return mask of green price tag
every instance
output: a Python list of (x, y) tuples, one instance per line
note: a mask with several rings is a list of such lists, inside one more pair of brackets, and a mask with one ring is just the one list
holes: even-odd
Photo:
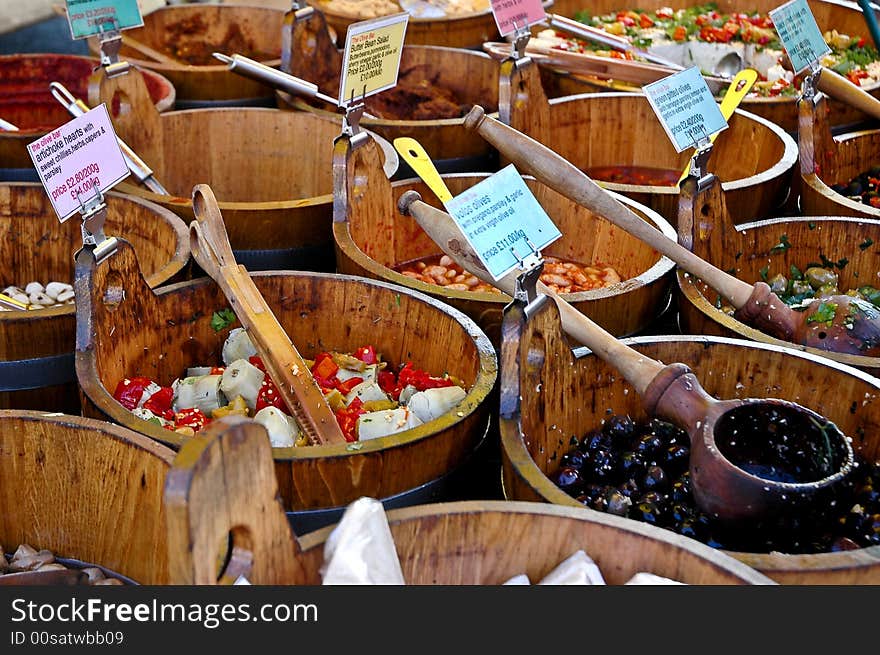
[(112, 30), (120, 30), (143, 26), (143, 20), (137, 0), (66, 0), (68, 21), (73, 39), (83, 39), (104, 32)]

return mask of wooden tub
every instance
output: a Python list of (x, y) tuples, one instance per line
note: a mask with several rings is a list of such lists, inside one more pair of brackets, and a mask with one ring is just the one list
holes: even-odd
[[(841, 34), (864, 37), (868, 43), (872, 43), (861, 8), (857, 3), (844, 0), (808, 0), (809, 7), (821, 31), (837, 30)], [(744, 110), (764, 118), (789, 133), (797, 133), (798, 127), (797, 96), (768, 98), (748, 97), (739, 106)], [(554, 0), (553, 11), (564, 16), (573, 17), (578, 11), (587, 10), (593, 15), (600, 15), (630, 8), (627, 4), (618, 0)], [(717, 0), (718, 12), (755, 12), (766, 13), (783, 4), (776, 0)], [(869, 116), (840, 101), (832, 100), (834, 126), (844, 126), (867, 121)], [(662, 7), (678, 9), (704, 4), (695, 0), (641, 0), (635, 5), (641, 10), (655, 10)], [(876, 97), (880, 97), (880, 83), (863, 88)], [(620, 90), (639, 90), (624, 83), (616, 83), (611, 87)], [(608, 87), (607, 82), (596, 80), (596, 87)]]
[[(226, 66), (212, 57), (213, 50), (229, 55), (239, 53), (256, 59), (268, 66), (277, 67), (280, 63), (282, 26), (284, 10), (276, 8), (249, 6), (245, 4), (189, 4), (162, 7), (144, 16), (144, 27), (123, 31), (123, 40), (127, 35), (165, 55), (172, 56), (176, 48), (186, 56), (178, 63), (157, 62), (142, 52), (124, 44), (120, 50), (120, 58), (162, 74), (172, 82), (177, 90), (177, 109), (205, 106), (256, 104), (262, 106), (272, 106), (273, 90), (255, 81), (228, 73)], [(90, 51), (97, 54), (99, 50), (98, 38), (92, 36), (89, 40)]]
[[(390, 183), (380, 170), (380, 157), (376, 143), (353, 144), (349, 139), (339, 139), (335, 145), (334, 162), (335, 212), (333, 226), (339, 272), (383, 280), (431, 295), (461, 310), (476, 321), (496, 345), (500, 343), (501, 311), (511, 298), (505, 294), (453, 290), (407, 277), (393, 269), (395, 265), (442, 252), (412, 217), (401, 215), (396, 206), (397, 199), (407, 190), (414, 189), (428, 202), (441, 209), (441, 204), (420, 180), (412, 179)], [(643, 330), (666, 309), (674, 264), (651, 248), (598, 216), (530, 178), (526, 183), (564, 236), (543, 250), (544, 254), (587, 264), (601, 262), (616, 268), (623, 281), (608, 287), (565, 295), (568, 301), (615, 335), (629, 335)], [(620, 195), (621, 201), (671, 239), (676, 238), (673, 228), (655, 212)], [(489, 174), (446, 174), (443, 179), (454, 196), (484, 179)]]
[[(498, 114), (502, 121), (552, 149), (589, 174), (599, 167), (644, 167), (682, 173), (692, 154), (692, 149), (677, 153), (644, 95), (640, 93), (601, 93), (583, 94), (548, 100), (541, 87), (536, 65), (511, 67), (510, 76), (502, 76), (502, 99)], [(797, 157), (797, 147), (793, 139), (780, 128), (763, 118), (737, 109), (727, 129), (719, 133), (706, 168), (720, 178), (735, 220), (741, 222), (769, 215), (787, 200)], [(678, 186), (645, 185), (601, 182), (603, 187), (625, 195), (657, 212), (675, 227), (678, 203)]]
[[(880, 268), (880, 255), (876, 244), (880, 243), (880, 221), (842, 216), (805, 216), (776, 218), (734, 225), (725, 194), (715, 185), (696, 197), (687, 185), (682, 191), (681, 214), (679, 220), (679, 241), (703, 259), (751, 284), (779, 273), (788, 276), (792, 265), (803, 271), (809, 263), (830, 264), (838, 274), (841, 292), (864, 285), (877, 285)], [(693, 334), (711, 334), (739, 337), (801, 350), (864, 370), (874, 375), (880, 374), (880, 358), (833, 352), (791, 343), (768, 335), (740, 321), (719, 309), (716, 292), (680, 270), (677, 274), (679, 293), (679, 322), (683, 332)]]
[[(548, 476), (558, 468), (560, 457), (570, 449), (574, 438), (580, 439), (613, 414), (629, 414), (636, 422), (646, 418), (640, 397), (613, 367), (583, 348), (573, 352), (573, 344), (562, 334), (556, 305), (548, 301), (533, 311), (530, 307), (528, 321), (521, 305), (512, 305), (504, 319), (505, 340), (501, 348), (501, 378), (500, 423), (504, 495), (511, 500), (544, 501), (593, 513), (556, 486)], [(773, 397), (797, 402), (828, 417), (853, 440), (853, 447), (870, 461), (880, 459), (880, 380), (860, 371), (817, 356), (769, 344), (706, 336), (645, 336), (624, 341), (639, 352), (668, 364), (681, 361), (692, 369), (708, 393), (719, 398)], [(850, 551), (818, 554), (727, 553), (783, 584), (876, 584), (880, 579), (880, 545)]]
[[(74, 368), (75, 305), (31, 311), (0, 311), (0, 408), (35, 409), (79, 413), (80, 403)], [(2, 183), (0, 187), (0, 232), (5, 263), (0, 274), (0, 291), (10, 285), (22, 287), (33, 280), (44, 285), (51, 281), (73, 283), (75, 252), (82, 246), (81, 223), (77, 214), (61, 225), (43, 188), (37, 183)], [(182, 277), (190, 257), (188, 229), (175, 214), (150, 202), (111, 191), (107, 194), (108, 214), (104, 232), (108, 236), (121, 236), (130, 240), (137, 253), (138, 263), (149, 287), (154, 287)]]
[[(252, 270), (291, 269), (333, 272), (332, 207), (332, 182), (331, 161), (334, 139), (340, 134), (340, 125), (333, 119), (306, 112), (283, 111), (279, 109), (248, 107), (185, 110), (158, 114), (144, 102), (142, 84), (136, 76), (128, 75), (109, 80), (102, 77), (93, 81), (101, 99), (111, 99), (119, 95), (129, 98), (133, 111), (111, 116), (118, 134), (153, 168), (155, 176), (172, 195), (158, 195), (133, 182), (123, 182), (118, 189), (158, 204), (180, 215), (187, 224), (193, 219), (191, 193), (195, 184), (208, 183), (216, 194), (230, 240), (240, 262)], [(387, 175), (395, 172), (398, 158), (392, 146), (381, 139)]]
[(4, 509), (0, 514), (0, 544), (8, 554), (25, 542), (37, 549), (48, 549), (57, 556), (76, 560), (103, 567), (141, 584), (162, 585), (170, 583), (163, 490), (175, 453), (166, 447), (120, 426), (81, 417), (19, 410), (0, 410), (0, 495)]
[(800, 128), (799, 135), (800, 211), (805, 215), (854, 216), (876, 220), (880, 219), (880, 209), (850, 198), (832, 189), (832, 185), (846, 183), (880, 163), (880, 129), (863, 130), (832, 136), (831, 127), (834, 109), (825, 95), (816, 96), (815, 102), (806, 100), (799, 103)]
[[(445, 371), (465, 381), (469, 393), (459, 406), (436, 420), (398, 434), (358, 443), (315, 447), (273, 449), (279, 486), (285, 507), (303, 519), (321, 520), (321, 526), (337, 518), (341, 507), (363, 495), (404, 503), (412, 489), (427, 494), (431, 486), (467, 459), (484, 437), (492, 410), (485, 401), (497, 378), (495, 351), (484, 333), (465, 315), (433, 299), (402, 287), (355, 277), (295, 272), (268, 272), (251, 276), (303, 357), (310, 358), (325, 349), (351, 350), (371, 343), (393, 366), (411, 359), (415, 366), (431, 371)], [(116, 255), (95, 268), (92, 254), (84, 251), (78, 259), (77, 281), (86, 291), (78, 299), (79, 335), (76, 360), (77, 376), (85, 398), (84, 414), (109, 419), (178, 449), (184, 441), (183, 436), (137, 418), (113, 399), (112, 394), (121, 378), (141, 374), (168, 385), (191, 366), (219, 363), (227, 329), (216, 332), (211, 327), (212, 314), (230, 305), (213, 281), (202, 278), (151, 291), (138, 272), (132, 249), (123, 243)]]
[[(526, 573), (534, 584), (577, 550), (583, 550), (595, 560), (608, 584), (621, 585), (640, 570), (691, 584), (773, 584), (768, 578), (731, 557), (696, 542), (657, 528), (583, 510), (526, 502), (472, 501), (423, 505), (390, 511), (387, 515), (404, 578), (409, 585), (499, 585), (516, 575)], [(254, 585), (320, 585), (324, 545), (334, 525), (298, 538), (291, 531), (277, 499), (278, 490), (265, 434), (260, 426), (246, 421), (215, 424), (205, 439), (184, 444), (167, 481), (165, 497), (168, 514), (168, 544), (174, 585), (228, 584), (243, 575)], [(218, 577), (217, 563), (221, 548), (231, 538), (235, 555)]]
[[(451, 91), (462, 109), (460, 116), (439, 119), (434, 107), (426, 107), (423, 101), (408, 107), (400, 107), (397, 118), (361, 118), (360, 126), (388, 140), (403, 136), (415, 138), (429, 152), (441, 172), (496, 171), (497, 153), (480, 138), (466, 131), (463, 126), (463, 115), (475, 104), (482, 104), (488, 112), (494, 112), (498, 101), (498, 64), (483, 52), (433, 45), (410, 45), (408, 31), (400, 66), (399, 86), (409, 70), (412, 86), (440, 86)], [(338, 77), (342, 67), (342, 51), (336, 48), (328, 32), (321, 12), (307, 11), (299, 15), (291, 25), (290, 51), (283, 54), (282, 70), (302, 79), (318, 84), (322, 91), (334, 99), (338, 94)], [(342, 124), (335, 107), (278, 92), (281, 106), (328, 117)], [(367, 110), (385, 94), (392, 94), (396, 90), (392, 89), (367, 99)], [(426, 117), (413, 118), (415, 110), (425, 111)], [(385, 108), (390, 112), (398, 112), (398, 106)]]
[[(48, 84), (54, 81), (61, 82), (75, 97), (88, 101), (89, 80), (93, 68), (99, 65), (99, 59), (72, 55), (54, 54), (17, 54), (0, 56), (0, 117), (18, 127), (18, 132), (0, 131), (0, 175), (9, 180), (14, 172), (6, 169), (23, 169), (17, 175), (22, 176), (28, 173), (29, 181), (38, 181), (37, 173), (26, 149), (26, 145), (72, 119), (66, 109), (52, 97)], [(175, 89), (169, 80), (157, 73), (145, 70), (144, 75), (150, 101), (158, 113), (173, 108), (175, 101)]]

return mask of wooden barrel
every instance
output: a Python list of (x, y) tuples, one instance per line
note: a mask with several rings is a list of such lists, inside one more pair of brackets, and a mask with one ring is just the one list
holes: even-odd
[[(106, 102), (121, 94), (131, 103), (132, 111), (111, 116), (116, 132), (151, 166), (158, 181), (170, 192), (169, 196), (157, 194), (131, 182), (123, 182), (118, 189), (156, 203), (178, 214), (188, 225), (193, 219), (191, 192), (196, 183), (210, 184), (218, 200), (231, 244), (240, 263), (252, 270), (294, 269), (333, 272), (334, 266), (332, 229), (332, 180), (331, 161), (334, 139), (342, 132), (337, 121), (310, 113), (251, 107), (181, 110), (158, 114), (145, 102), (142, 85), (136, 76), (128, 75), (108, 80), (99, 72), (92, 81), (93, 96)], [(399, 160), (391, 144), (380, 138), (387, 174), (392, 176)]]
[[(352, 148), (351, 142), (341, 139), (335, 145), (334, 184), (337, 199), (333, 225), (338, 271), (383, 280), (430, 295), (461, 310), (476, 321), (496, 346), (500, 343), (500, 326), (502, 310), (511, 299), (506, 294), (455, 290), (407, 277), (393, 268), (398, 264), (443, 253), (412, 217), (402, 216), (396, 207), (397, 200), (406, 190), (415, 189), (427, 203), (443, 208), (438, 199), (421, 181), (412, 179), (389, 183), (381, 171), (379, 154), (375, 145), (366, 144)], [(614, 334), (627, 335), (642, 331), (667, 308), (674, 264), (641, 241), (546, 186), (530, 178), (525, 182), (563, 236), (541, 252), (545, 255), (589, 265), (599, 262), (613, 267), (621, 277), (621, 282), (604, 288), (565, 294), (568, 301)], [(658, 213), (620, 195), (622, 202), (672, 240), (676, 232)], [(486, 178), (488, 174), (447, 174), (442, 177), (452, 193), (458, 194)]]
[[(731, 213), (724, 201), (726, 195), (718, 191), (717, 184), (692, 200), (687, 189), (682, 190), (682, 214), (679, 220), (679, 239), (701, 258), (751, 284), (779, 273), (789, 276), (792, 266), (803, 272), (808, 265), (822, 264), (833, 267), (839, 278), (838, 288), (843, 292), (865, 285), (876, 285), (880, 268), (880, 255), (876, 244), (880, 243), (880, 221), (838, 216), (805, 216), (776, 218), (733, 225)], [(880, 358), (832, 352), (783, 341), (747, 325), (721, 310), (717, 292), (678, 270), (679, 323), (683, 332), (693, 334), (712, 334), (745, 338), (769, 344), (798, 349), (864, 370), (875, 375), (880, 374)]]
[[(543, 501), (590, 511), (563, 491), (549, 477), (559, 466), (560, 457), (571, 448), (573, 438), (580, 439), (613, 414), (629, 414), (636, 422), (647, 418), (639, 395), (622, 377), (615, 368), (583, 348), (575, 350), (562, 332), (555, 303), (545, 302), (540, 308), (530, 309), (527, 320), (522, 307), (513, 304), (505, 316), (505, 340), (501, 348), (501, 407), (500, 424), (504, 494), (511, 500)], [(681, 361), (692, 369), (706, 391), (717, 398), (771, 397), (794, 401), (827, 417), (852, 439), (853, 447), (871, 463), (880, 457), (880, 380), (861, 371), (815, 355), (773, 345), (711, 336), (644, 336), (624, 341), (646, 356), (669, 364)], [(880, 579), (880, 545), (847, 551), (812, 554), (754, 553), (728, 552), (778, 582), (788, 584), (876, 584)]]
[(800, 208), (804, 215), (854, 216), (876, 220), (880, 219), (880, 209), (850, 198), (830, 187), (837, 184), (847, 185), (851, 180), (880, 164), (880, 129), (863, 130), (832, 136), (831, 127), (834, 110), (826, 96), (819, 94), (815, 102), (806, 100), (799, 103), (800, 129), (799, 134)]
[[(390, 141), (398, 137), (411, 137), (417, 140), (431, 156), (440, 172), (496, 171), (497, 152), (483, 140), (463, 127), (463, 117), (474, 104), (480, 104), (490, 113), (496, 110), (498, 99), (498, 64), (483, 52), (433, 45), (410, 45), (408, 33), (402, 55), (397, 87), (367, 99), (365, 111), (370, 112), (373, 103), (388, 97), (392, 99), (380, 105), (384, 115), (395, 118), (360, 118), (360, 126)], [(338, 77), (342, 67), (342, 51), (338, 50), (330, 37), (321, 12), (307, 12), (304, 18), (297, 19), (290, 26), (290, 52), (283, 55), (282, 70), (300, 78), (318, 84), (322, 92), (334, 98), (338, 96)], [(301, 110), (331, 118), (341, 125), (341, 119), (335, 107), (278, 92), (279, 104), (284, 107)], [(450, 93), (448, 98), (440, 95), (419, 97), (426, 88)]]
[[(124, 31), (120, 58), (162, 74), (170, 80), (177, 90), (177, 109), (214, 105), (251, 105), (269, 106), (273, 104), (273, 90), (255, 81), (228, 72), (227, 66), (212, 57), (214, 51), (230, 55), (237, 53), (253, 58), (269, 66), (276, 67), (280, 64), (281, 34), (284, 11), (277, 8), (249, 6), (245, 4), (190, 4), (161, 7), (143, 17), (143, 27)], [(181, 61), (177, 63), (159, 62), (123, 41), (128, 36), (151, 48)], [(99, 42), (95, 36), (89, 39), (89, 48), (94, 53), (99, 53)]]
[[(661, 529), (583, 510), (530, 502), (470, 501), (422, 505), (389, 511), (387, 517), (404, 580), (409, 585), (499, 585), (516, 575), (526, 574), (534, 584), (579, 549), (594, 559), (608, 585), (623, 584), (638, 572), (648, 572), (689, 584), (773, 584), (770, 579), (723, 553)], [(278, 489), (264, 430), (250, 421), (212, 425), (206, 439), (185, 443), (168, 478), (165, 495), (168, 518), (168, 544), (174, 585), (229, 583), (242, 575), (255, 585), (321, 585), (324, 547), (334, 525), (298, 538), (291, 532), (277, 499)], [(217, 557), (230, 538), (242, 557), (234, 558), (218, 577)]]
[[(474, 322), (453, 308), (409, 289), (356, 277), (300, 272), (253, 273), (253, 280), (302, 356), (310, 359), (323, 350), (350, 351), (371, 343), (391, 366), (411, 360), (416, 367), (429, 371), (448, 373), (464, 381), (469, 392), (457, 409), (409, 431), (353, 444), (273, 449), (280, 490), (286, 508), (331, 522), (337, 509), (363, 495), (389, 499), (437, 481), (464, 462), (485, 436), (491, 408), (485, 401), (496, 380), (495, 349)], [(83, 413), (114, 421), (175, 448), (184, 442), (183, 436), (136, 417), (111, 397), (119, 381), (128, 376), (144, 375), (168, 385), (192, 366), (220, 364), (221, 348), (229, 330), (214, 331), (212, 314), (230, 305), (214, 282), (203, 278), (151, 290), (140, 277), (132, 249), (123, 243), (118, 253), (95, 268), (92, 253), (80, 253), (77, 276), (88, 291), (78, 298), (79, 337), (76, 359), (77, 377), (87, 401)], [(315, 515), (316, 510), (328, 510), (323, 517)]]
[[(640, 93), (601, 93), (583, 94), (548, 100), (541, 87), (536, 65), (527, 66), (508, 66), (501, 78), (503, 92), (499, 110), (501, 120), (560, 154), (577, 167), (592, 175), (604, 187), (622, 194), (656, 211), (675, 227), (678, 207), (678, 187), (601, 181), (596, 169), (653, 169), (668, 172), (675, 180), (688, 164), (692, 149), (678, 154), (644, 95)], [(797, 146), (792, 138), (780, 128), (765, 119), (738, 109), (714, 143), (706, 169), (721, 180), (734, 216), (740, 222), (769, 215), (787, 200), (797, 157)]]
[[(79, 413), (80, 403), (74, 368), (75, 306), (67, 306), (30, 311), (0, 311), (0, 408), (35, 409)], [(2, 183), (0, 187), (0, 231), (5, 264), (0, 273), (0, 290), (12, 285), (21, 287), (34, 280), (44, 285), (51, 281), (74, 283), (74, 253), (82, 246), (81, 223), (77, 215), (60, 225), (49, 198), (40, 184), (33, 183)], [(113, 192), (106, 194), (108, 209), (105, 231), (106, 236), (122, 236), (130, 240), (137, 252), (137, 261), (149, 286), (154, 287), (182, 276), (190, 256), (188, 230), (181, 220), (171, 212), (147, 201)]]
[[(836, 30), (840, 33), (865, 38), (868, 43), (872, 42), (861, 8), (857, 3), (844, 0), (808, 0), (809, 7), (821, 31)], [(764, 98), (749, 96), (739, 106), (744, 110), (766, 119), (789, 133), (797, 133), (798, 126), (797, 96)], [(627, 3), (616, 0), (598, 0), (587, 3), (583, 0), (554, 0), (553, 11), (561, 15), (572, 17), (578, 12), (586, 10), (592, 15), (601, 15), (631, 8)], [(782, 4), (776, 0), (720, 0), (714, 3), (720, 13), (742, 12), (747, 13), (766, 13)], [(867, 115), (840, 101), (832, 100), (834, 126), (845, 126), (860, 123), (870, 119)], [(637, 4), (639, 10), (646, 11), (667, 7), (678, 9), (693, 7), (700, 3), (689, 0), (641, 0)], [(880, 84), (875, 84), (862, 88), (876, 97), (880, 97)], [(610, 87), (619, 90), (639, 90), (624, 83), (616, 83)], [(597, 80), (596, 86), (609, 88), (605, 82)]]
[(170, 583), (163, 496), (165, 481), (175, 454), (171, 449), (120, 426), (81, 417), (20, 410), (0, 410), (0, 494), (6, 511), (0, 512), (0, 544), (8, 554), (24, 543), (38, 549), (48, 549), (56, 556), (100, 566), (140, 584), (161, 585)]
[[(0, 56), (0, 117), (18, 127), (18, 132), (0, 131), (0, 175), (2, 179), (25, 178), (29, 181), (39, 181), (26, 145), (72, 119), (67, 110), (50, 94), (49, 83), (55, 81), (60, 82), (77, 98), (87, 101), (89, 79), (93, 68), (99, 65), (99, 59), (72, 55), (54, 54), (18, 54)], [(151, 102), (159, 113), (173, 108), (175, 100), (175, 89), (169, 80), (157, 73), (145, 71), (144, 77)]]

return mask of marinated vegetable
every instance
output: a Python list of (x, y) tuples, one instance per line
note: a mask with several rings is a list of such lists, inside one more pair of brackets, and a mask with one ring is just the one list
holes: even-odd
[(838, 183), (830, 185), (832, 190), (850, 199), (870, 206), (876, 208), (880, 208), (880, 165), (876, 165), (843, 184)]

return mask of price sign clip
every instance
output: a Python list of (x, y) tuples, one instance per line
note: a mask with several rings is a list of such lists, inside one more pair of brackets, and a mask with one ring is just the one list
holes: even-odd
[(805, 75), (802, 82), (801, 93), (801, 99), (804, 100), (815, 101), (818, 90), (818, 86), (819, 78), (822, 72), (822, 68), (818, 61), (817, 61), (810, 65), (810, 70), (809, 74)]
[(525, 237), (524, 241), (531, 251), (525, 257), (521, 257), (514, 246), (509, 249), (518, 262), (518, 267), (521, 272), (516, 278), (515, 285), (514, 299), (528, 306), (538, 298), (536, 286), (542, 272), (544, 261), (540, 252), (529, 239)]
[(84, 202), (77, 193), (77, 198), (80, 204), (82, 240), (84, 247), (92, 247), (96, 263), (101, 262), (117, 251), (118, 242), (115, 237), (107, 238), (104, 233), (104, 226), (107, 214), (107, 206), (100, 188), (96, 188), (96, 195)]
[(518, 61), (526, 58), (525, 51), (531, 36), (530, 25), (526, 22), (520, 23), (514, 20), (513, 22), (514, 30), (511, 41), (511, 54), (512, 58)]
[(348, 102), (339, 109), (343, 114), (342, 133), (350, 137), (357, 135), (360, 131), (359, 123), (365, 111), (365, 95), (364, 93), (357, 100), (353, 92)]
[(700, 192), (709, 187), (714, 180), (715, 176), (708, 172), (707, 163), (712, 151), (712, 142), (708, 135), (696, 141), (694, 145), (695, 150), (691, 158), (688, 172), (688, 176), (697, 179), (697, 191)]
[(130, 63), (119, 59), (119, 53), (122, 43), (122, 35), (115, 18), (110, 18), (107, 23), (102, 24), (99, 29), (100, 45), (100, 58), (101, 64), (104, 68), (107, 78), (113, 78), (127, 73), (130, 69)]

